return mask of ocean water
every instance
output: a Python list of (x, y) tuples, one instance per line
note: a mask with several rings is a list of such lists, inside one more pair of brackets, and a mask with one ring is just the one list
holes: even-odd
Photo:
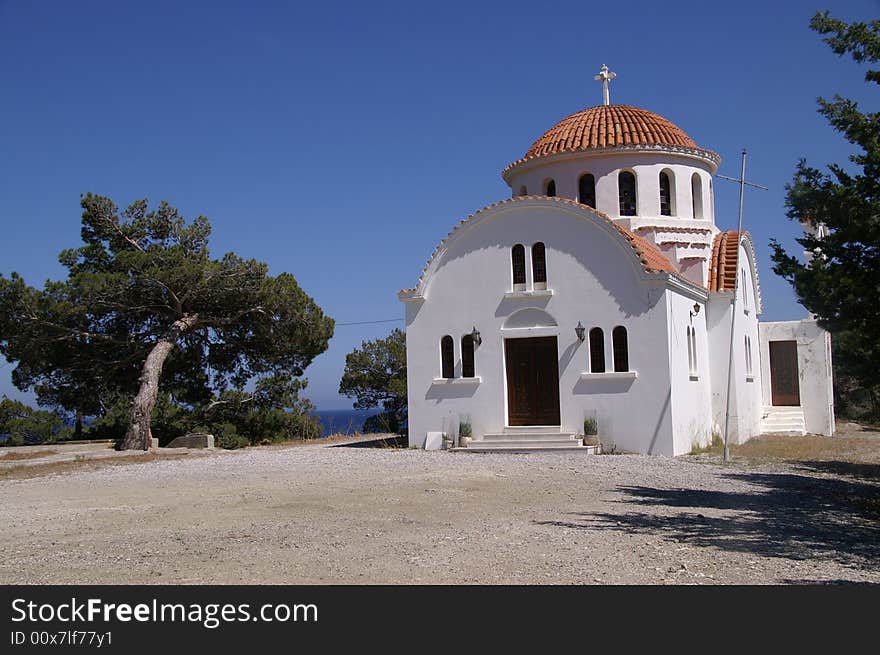
[(323, 436), (340, 433), (341, 434), (351, 434), (361, 432), (363, 427), (364, 422), (368, 417), (379, 413), (378, 409), (364, 410), (352, 410), (318, 410), (312, 413), (318, 417), (323, 427)]

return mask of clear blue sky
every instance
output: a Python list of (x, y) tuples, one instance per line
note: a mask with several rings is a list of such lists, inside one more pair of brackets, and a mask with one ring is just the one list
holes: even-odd
[[(704, 147), (722, 155), (721, 174), (738, 175), (740, 149), (749, 149), (748, 177), (771, 191), (747, 191), (745, 219), (757, 245), (766, 320), (798, 319), (805, 315), (787, 284), (771, 273), (768, 242), (773, 235), (793, 250), (798, 230), (784, 215), (784, 189), (800, 156), (817, 165), (845, 161), (851, 147), (816, 113), (816, 96), (838, 93), (859, 100), (864, 109), (877, 110), (876, 91), (863, 83), (864, 67), (833, 54), (807, 26), (813, 12), (826, 8), (846, 21), (880, 18), (877, 1), (787, 2), (500, 2), (149, 2), (0, 0), (0, 273), (20, 272), (32, 285), (64, 275), (56, 253), (79, 242), (81, 192), (111, 196), (121, 207), (140, 197), (168, 201), (190, 217), (205, 213), (212, 221), (214, 254), (230, 251), (267, 261), (273, 272), (290, 271), (328, 314), (341, 323), (403, 317), (396, 290), (413, 285), (433, 248), (459, 219), (510, 194), (499, 172), (560, 118), (602, 100), (593, 76), (604, 62), (619, 74), (612, 86), (612, 102), (640, 106), (668, 117)], [(346, 354), (364, 340), (385, 336), (393, 325), (338, 327), (330, 348), (307, 371), (310, 398), (322, 409), (349, 407), (350, 401), (336, 394)], [(720, 228), (735, 228), (738, 188), (718, 179), (716, 205)], [(29, 399), (11, 386), (8, 365), (0, 370), (0, 394)]]

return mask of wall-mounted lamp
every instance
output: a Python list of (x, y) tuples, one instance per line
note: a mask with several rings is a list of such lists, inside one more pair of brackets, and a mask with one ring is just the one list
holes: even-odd
[(580, 320), (575, 328), (575, 332), (578, 340), (582, 343), (585, 339), (585, 329)]
[(693, 309), (690, 313), (691, 318), (692, 318), (699, 314), (700, 310), (700, 306), (697, 302), (693, 305)]
[(478, 347), (481, 343), (481, 335), (479, 331), (474, 326), (470, 335), (472, 337), (473, 343)]

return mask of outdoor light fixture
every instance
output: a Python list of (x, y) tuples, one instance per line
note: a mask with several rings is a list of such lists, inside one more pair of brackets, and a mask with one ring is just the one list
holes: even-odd
[(471, 333), (471, 336), (474, 344), (478, 346), (481, 344), (481, 337), (480, 333), (476, 328), (475, 326), (474, 326)]
[(690, 316), (693, 317), (699, 314), (700, 310), (700, 306), (697, 302), (693, 305), (693, 309), (690, 313)]
[(575, 328), (575, 332), (578, 340), (582, 343), (585, 339), (585, 329), (580, 320)]

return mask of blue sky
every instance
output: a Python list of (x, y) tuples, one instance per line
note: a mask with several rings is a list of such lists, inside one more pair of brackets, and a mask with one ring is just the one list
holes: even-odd
[[(213, 253), (231, 251), (268, 262), (273, 272), (289, 271), (338, 323), (403, 317), (396, 290), (413, 285), (433, 248), (459, 219), (510, 194), (499, 172), (559, 119), (602, 100), (593, 76), (604, 62), (619, 76), (612, 84), (612, 102), (643, 107), (671, 119), (701, 145), (722, 155), (721, 174), (738, 175), (740, 149), (749, 149), (748, 178), (771, 189), (746, 191), (745, 222), (758, 247), (765, 320), (797, 319), (805, 315), (787, 284), (771, 273), (768, 243), (775, 236), (793, 250), (799, 229), (784, 216), (784, 189), (800, 156), (817, 165), (845, 161), (851, 147), (816, 112), (816, 97), (841, 93), (876, 111), (876, 91), (863, 83), (864, 67), (833, 54), (807, 26), (812, 13), (827, 7), (842, 20), (873, 20), (880, 14), (878, 1), (839, 1), (830, 6), (799, 1), (730, 3), (631, 1), (624, 3), (546, 2), (336, 2), (316, 3), (116, 1), (38, 2), (0, 0), (0, 273), (20, 272), (32, 285), (64, 275), (56, 253), (79, 242), (79, 194), (89, 191), (112, 197), (121, 207), (136, 199), (166, 200), (190, 217), (205, 213), (213, 223)], [(385, 336), (394, 324), (338, 327), (330, 347), (307, 371), (310, 398), (323, 409), (350, 407), (351, 401), (336, 394), (346, 354), (365, 340)], [(715, 186), (719, 227), (735, 228), (739, 188), (720, 179)], [(0, 394), (29, 399), (11, 386), (8, 365), (0, 369)]]

